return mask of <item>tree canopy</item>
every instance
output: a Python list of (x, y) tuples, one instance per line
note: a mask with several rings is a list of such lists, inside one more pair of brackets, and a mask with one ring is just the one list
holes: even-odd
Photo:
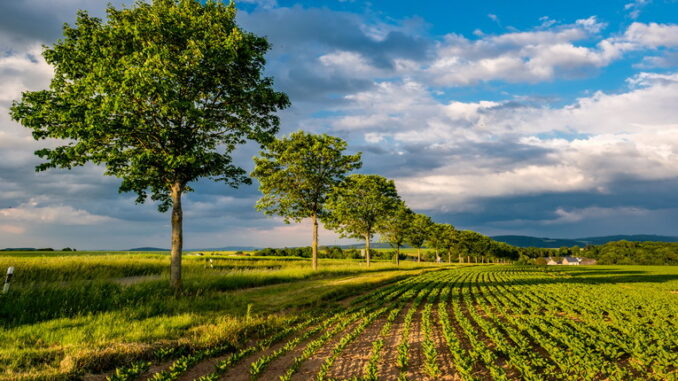
[(188, 184), (204, 176), (234, 186), (249, 182), (245, 171), (233, 163), (231, 154), (237, 146), (251, 140), (261, 143), (270, 143), (278, 129), (279, 120), (274, 112), (290, 105), (287, 96), (274, 90), (272, 78), (261, 77), (269, 44), (266, 39), (244, 31), (235, 24), (236, 7), (212, 0), (204, 4), (196, 0), (154, 0), (150, 3), (138, 1), (133, 8), (118, 9), (108, 6), (106, 22), (80, 11), (74, 26), (64, 25), (64, 38), (42, 51), (46, 61), (55, 68), (49, 89), (24, 93), (21, 100), (13, 104), (11, 112), (13, 118), (32, 130), (35, 139), (58, 138), (62, 144), (54, 148), (43, 148), (35, 153), (45, 160), (36, 170), (59, 167), (70, 168), (91, 162), (105, 167), (105, 174), (121, 178), (120, 192), (136, 192), (139, 204), (149, 197), (159, 203), (159, 210), (165, 211), (172, 207), (172, 260), (171, 283), (178, 288), (181, 283), (182, 212), (181, 193), (192, 190)]
[(361, 167), (361, 153), (350, 155), (344, 154), (347, 144), (343, 139), (323, 134), (319, 135), (299, 131), (271, 143), (260, 153), (260, 157), (254, 157), (255, 168), (251, 175), (259, 180), (262, 196), (256, 204), (257, 209), (262, 210), (267, 214), (282, 216), (287, 223), (294, 221), (298, 222), (305, 218), (311, 218), (313, 223), (312, 264), (314, 269), (317, 269), (318, 247), (318, 219), (326, 216), (325, 203), (330, 192), (333, 188), (340, 185), (348, 172)]
[(441, 237), (440, 248), (446, 252), (448, 256), (447, 262), (452, 263), (451, 255), (452, 257), (452, 250), (458, 242), (457, 236), (457, 232), (454, 227), (450, 224), (441, 224), (440, 231)]
[(377, 175), (354, 174), (348, 176), (342, 184), (335, 187), (328, 197), (326, 206), (329, 213), (325, 216), (323, 221), (327, 227), (338, 232), (342, 237), (361, 238), (365, 239), (365, 247), (367, 264), (370, 264), (370, 241), (378, 226), (397, 208), (401, 201), (393, 181)]
[(392, 247), (396, 248), (396, 264), (399, 264), (400, 249), (404, 243), (414, 215), (414, 213), (401, 201), (392, 212), (385, 217), (378, 226), (377, 229), (383, 241), (388, 242)]
[(423, 214), (415, 214), (412, 220), (409, 228), (406, 234), (406, 242), (413, 247), (417, 248), (417, 260), (421, 262), (421, 248), (428, 238), (433, 221), (430, 217)]

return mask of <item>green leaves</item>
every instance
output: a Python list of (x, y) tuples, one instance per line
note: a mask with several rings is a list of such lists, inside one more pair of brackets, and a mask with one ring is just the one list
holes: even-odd
[(290, 105), (287, 96), (273, 89), (272, 79), (260, 76), (269, 45), (266, 39), (241, 30), (235, 23), (235, 6), (213, 1), (203, 4), (196, 0), (155, 0), (150, 3), (138, 2), (131, 8), (108, 8), (106, 21), (92, 17), (83, 11), (79, 12), (75, 24), (64, 26), (64, 37), (42, 53), (56, 73), (48, 90), (25, 93), (11, 108), (11, 116), (32, 131), (35, 139), (55, 138), (65, 140), (64, 145), (39, 150), (36, 154), (47, 160), (36, 168), (42, 170), (55, 167), (70, 168), (91, 162), (105, 166), (106, 174), (122, 178), (121, 191), (138, 193), (138, 202), (144, 202), (148, 192), (164, 211), (170, 204), (169, 185), (177, 182), (183, 184), (182, 191), (189, 191), (187, 184), (204, 176), (235, 186), (248, 180), (245, 171), (232, 163), (231, 152), (249, 139), (264, 144), (272, 141), (280, 123), (274, 112)]
[(329, 214), (323, 220), (325, 226), (338, 232), (344, 237), (361, 238), (369, 239), (376, 230), (377, 226), (387, 218), (402, 204), (393, 181), (377, 175), (354, 174), (347, 177), (343, 184), (334, 188), (333, 192), (329, 195), (326, 205)]
[(417, 248), (421, 248), (429, 236), (429, 231), (432, 225), (434, 224), (430, 217), (422, 214), (415, 214), (410, 224), (410, 227), (407, 232), (406, 237), (406, 242), (413, 247)]
[(408, 208), (406, 206), (404, 202), (400, 202), (396, 206), (394, 210), (383, 219), (381, 221), (377, 228), (378, 232), (381, 236), (382, 240), (396, 247), (402, 246), (405, 241), (406, 237), (415, 214)]
[(436, 223), (431, 225), (429, 229), (429, 234), (426, 240), (427, 246), (436, 250), (437, 253), (440, 250), (447, 250), (449, 255), (449, 252), (456, 242), (456, 232), (453, 226), (448, 224), (440, 224)]
[(347, 145), (345, 141), (336, 137), (325, 135), (316, 135), (299, 131), (271, 143), (254, 159), (256, 166), (251, 176), (257, 178), (263, 195), (256, 205), (258, 209), (270, 214), (283, 216), (287, 223), (291, 220), (298, 221), (315, 215), (321, 217), (325, 215), (325, 203), (331, 190), (342, 182), (348, 172), (361, 167), (361, 154), (348, 155), (344, 154)]

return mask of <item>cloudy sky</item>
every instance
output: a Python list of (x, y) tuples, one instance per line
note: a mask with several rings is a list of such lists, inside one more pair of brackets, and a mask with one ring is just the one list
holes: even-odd
[[(364, 152), (364, 173), (376, 173), (395, 179), (399, 192), (412, 208), (442, 222), (488, 234), (521, 234), (562, 237), (641, 233), (678, 235), (678, 2), (674, 0), (579, 1), (449, 1), (249, 0), (238, 3), (240, 26), (268, 38), (274, 45), (268, 56), (267, 74), (275, 78), (276, 87), (290, 95), (293, 106), (281, 113), (283, 134), (300, 129), (337, 135), (349, 140), (351, 149)], [(61, 35), (61, 24), (72, 21), (78, 8), (103, 17), (106, 1), (76, 0), (13, 0), (0, 2), (0, 247), (73, 246), (82, 249), (124, 249), (136, 246), (169, 246), (169, 215), (158, 213), (153, 204), (135, 205), (133, 194), (118, 194), (119, 179), (102, 176), (102, 169), (93, 166), (37, 173), (32, 169), (40, 162), (32, 153), (45, 142), (33, 142), (28, 130), (9, 120), (8, 107), (24, 91), (48, 87), (52, 71), (41, 57), (41, 44), (51, 44)], [(202, 181), (184, 202), (187, 248), (233, 245), (275, 246), (307, 244), (310, 234), (308, 224), (288, 225), (253, 210), (258, 194), (256, 185), (235, 189)], [(256, 147), (246, 146), (236, 156), (239, 164), (249, 170)], [(322, 232), (322, 244), (341, 242), (331, 232)]]

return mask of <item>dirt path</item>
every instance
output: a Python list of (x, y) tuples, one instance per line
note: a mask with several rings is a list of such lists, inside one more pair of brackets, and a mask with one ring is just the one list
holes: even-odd
[(386, 322), (387, 316), (388, 315), (384, 314), (367, 327), (353, 342), (346, 346), (341, 354), (336, 360), (334, 364), (328, 373), (328, 378), (344, 379), (354, 377), (358, 378), (362, 376), (365, 365), (369, 362), (370, 355), (372, 350), (372, 342), (378, 339), (380, 330)]

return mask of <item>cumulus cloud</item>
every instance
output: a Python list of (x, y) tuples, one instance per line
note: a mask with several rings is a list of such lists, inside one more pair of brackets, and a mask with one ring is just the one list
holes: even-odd
[(603, 40), (595, 47), (577, 46), (575, 42), (593, 38), (605, 28), (606, 24), (593, 17), (578, 20), (573, 24), (550, 27), (555, 23), (542, 24), (542, 27), (532, 31), (514, 32), (491, 36), (482, 36), (474, 41), (460, 35), (452, 34), (446, 36), (436, 49), (436, 57), (425, 71), (432, 81), (440, 86), (465, 86), (480, 82), (497, 80), (532, 83), (551, 80), (558, 77), (571, 78), (590, 74), (592, 70), (606, 66), (614, 60), (620, 57), (621, 52), (618, 47)]
[(114, 222), (115, 219), (105, 216), (92, 214), (84, 210), (76, 209), (68, 205), (50, 206), (41, 206), (37, 201), (32, 201), (10, 208), (0, 209), (0, 222), (6, 222), (8, 221), (49, 224), (53, 223), (65, 225), (86, 225), (107, 223)]
[(661, 24), (655, 23), (643, 24), (645, 23), (633, 22), (627, 29), (623, 36), (623, 40), (639, 45), (639, 47), (651, 48), (666, 47), (674, 47), (678, 46), (678, 25), (672, 24)]
[[(417, 18), (396, 20), (323, 8), (279, 6), (275, 0), (249, 0), (238, 21), (245, 29), (268, 37), (273, 45), (266, 68), (278, 88), (290, 94), (294, 107), (282, 113), (282, 133), (300, 128), (334, 134), (349, 140), (350, 148), (364, 151), (365, 171), (392, 177), (411, 206), (426, 211), (442, 221), (455, 222), (451, 216), (462, 216), (468, 227), (483, 229), (533, 224), (548, 228), (591, 221), (597, 212), (611, 222), (620, 215), (636, 221), (653, 219), (667, 194), (641, 200), (618, 196), (633, 181), (643, 195), (677, 178), (678, 126), (678, 74), (649, 72), (650, 67), (676, 68), (677, 25), (634, 22), (617, 32), (608, 30), (605, 18), (592, 16), (568, 21), (543, 16), (534, 27), (491, 34), (478, 30), (471, 35), (431, 36), (425, 22)], [(120, 246), (116, 233), (134, 245), (168, 246), (169, 216), (157, 213), (153, 205), (135, 206), (133, 195), (117, 195), (118, 179), (103, 176), (101, 168), (94, 166), (35, 174), (33, 168), (39, 161), (32, 152), (50, 142), (34, 142), (28, 131), (10, 120), (7, 109), (23, 90), (45, 89), (53, 72), (40, 56), (40, 43), (49, 43), (59, 36), (61, 23), (73, 21), (76, 8), (87, 8), (93, 15), (102, 16), (106, 5), (74, 0), (61, 0), (48, 3), (32, 0), (0, 3), (0, 143), (0, 238), (9, 245), (42, 235), (44, 246), (53, 242), (91, 242), (89, 247)], [(204, 181), (185, 199), (187, 246), (194, 247), (245, 244), (296, 245), (308, 242), (308, 225), (284, 225), (253, 210), (258, 194), (256, 186), (234, 189)], [(631, 76), (622, 91), (595, 91), (553, 104), (550, 94), (522, 96), (512, 84), (533, 84), (593, 76), (606, 67), (628, 57), (646, 72)], [(248, 145), (234, 156), (247, 168), (258, 147)], [(626, 6), (631, 18), (647, 2), (638, 0)], [(568, 195), (586, 195), (574, 201), (562, 201)], [(491, 87), (491, 97), (477, 90)], [(492, 224), (495, 217), (509, 225)], [(328, 243), (337, 239), (328, 233)]]
[(556, 108), (517, 101), (442, 102), (434, 98), (424, 86), (412, 81), (380, 83), (372, 90), (348, 96), (351, 105), (346, 109), (351, 115), (334, 118), (335, 129), (348, 129), (355, 134), (362, 133), (365, 141), (377, 144), (388, 141), (416, 165), (418, 159), (431, 153), (438, 160), (425, 162), (426, 171), (413, 171), (408, 176), (400, 165), (395, 176), (400, 190), (414, 207), (429, 209), (463, 210), (473, 205), (471, 201), (486, 198), (573, 191), (611, 192), (610, 185), (623, 178), (651, 181), (675, 178), (678, 174), (678, 113), (674, 106), (678, 100), (678, 74), (641, 73), (628, 79), (629, 88), (619, 93), (597, 92), (565, 106)]

